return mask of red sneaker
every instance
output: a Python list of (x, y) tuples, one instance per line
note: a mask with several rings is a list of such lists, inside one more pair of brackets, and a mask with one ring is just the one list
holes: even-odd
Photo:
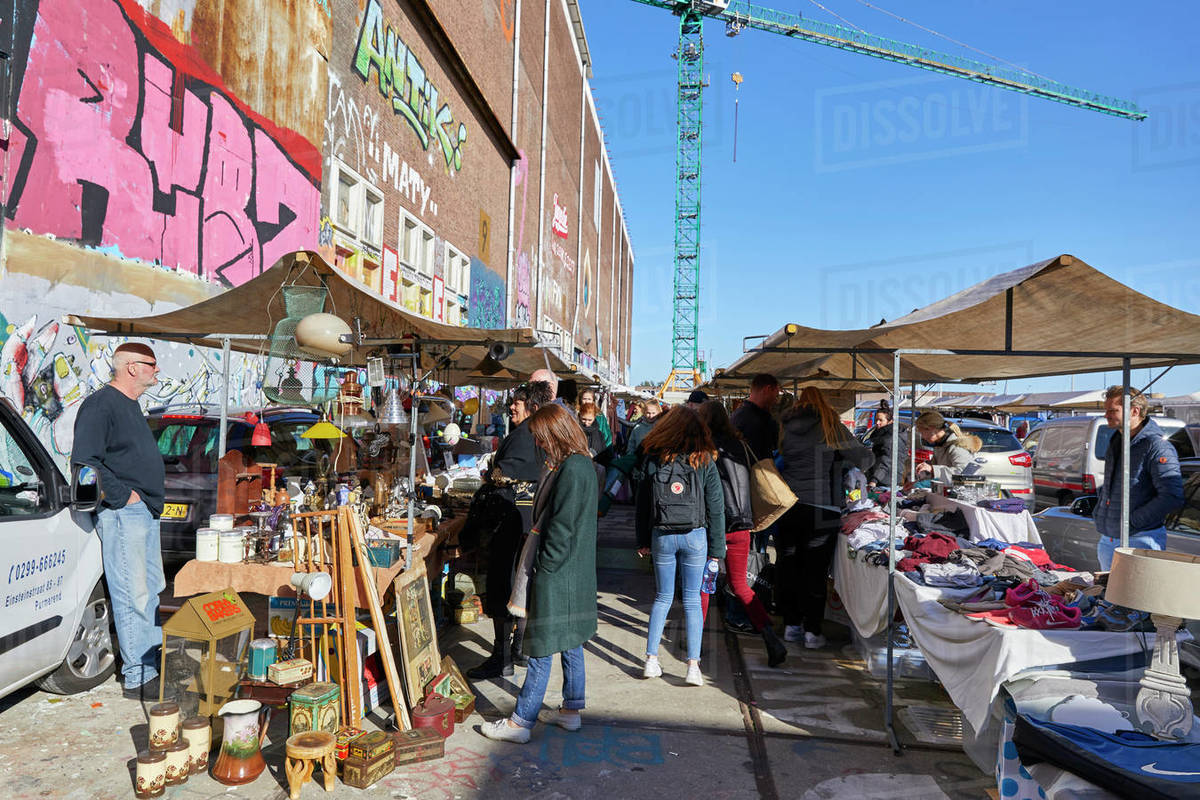
[(1021, 606), (1031, 601), (1037, 596), (1046, 594), (1038, 583), (1034, 579), (1030, 579), (1008, 590), (1005, 595), (1005, 603), (1011, 607)]
[(1037, 597), (1023, 605), (1011, 608), (1009, 614), (1011, 621), (1024, 628), (1035, 629), (1075, 629), (1081, 626), (1081, 611), (1076, 607), (1062, 605), (1057, 599), (1043, 593), (1043, 597)]

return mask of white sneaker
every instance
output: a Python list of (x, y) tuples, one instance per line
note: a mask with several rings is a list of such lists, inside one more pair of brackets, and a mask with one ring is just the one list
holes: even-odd
[(688, 667), (685, 679), (685, 682), (691, 685), (698, 686), (704, 686), (704, 680), (698, 664), (693, 664)]
[(648, 678), (653, 678), (660, 677), (663, 673), (661, 665), (657, 657), (647, 657), (644, 667), (643, 673), (643, 677)]
[(513, 726), (509, 724), (508, 718), (502, 718), (493, 722), (481, 724), (481, 731), (485, 737), (495, 740), (523, 744), (530, 740), (530, 730), (522, 726)]
[(815, 634), (808, 632), (804, 632), (804, 647), (808, 649), (819, 649), (826, 646), (826, 640), (823, 635)]
[(546, 722), (557, 726), (565, 730), (573, 732), (580, 730), (582, 723), (581, 714), (577, 713), (563, 713), (561, 709), (555, 711), (547, 718)]
[(804, 640), (804, 635), (805, 633), (803, 627), (799, 625), (785, 625), (784, 639), (785, 641), (794, 642), (799, 642)]

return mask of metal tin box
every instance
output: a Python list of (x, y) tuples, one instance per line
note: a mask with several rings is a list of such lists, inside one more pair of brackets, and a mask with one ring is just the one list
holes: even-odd
[(449, 737), (454, 731), (455, 711), (455, 705), (450, 699), (436, 694), (430, 694), (422, 703), (417, 705), (412, 711), (413, 728), (427, 728), (437, 731), (442, 737)]
[(395, 743), (394, 762), (397, 766), (442, 758), (445, 752), (445, 739), (436, 731), (426, 728), (415, 728), (410, 730), (396, 732), (392, 734)]
[(372, 760), (357, 759), (349, 756), (342, 762), (342, 774), (343, 782), (351, 786), (362, 789), (367, 788), (392, 772), (396, 766), (392, 753), (385, 753)]
[(436, 694), (449, 698), (452, 694), (450, 672), (441, 672), (426, 684), (425, 689), (425, 695)]
[(455, 703), (455, 722), (461, 724), (470, 714), (474, 712), (476, 700), (475, 695), (468, 693), (458, 693), (450, 695), (450, 699)]
[(391, 735), (383, 731), (372, 731), (355, 738), (349, 745), (349, 757), (370, 761), (385, 753), (390, 753), (394, 747), (394, 741)]
[(339, 728), (340, 687), (336, 684), (327, 682), (315, 682), (293, 692), (289, 698), (290, 716), (290, 735), (310, 731), (324, 731), (336, 735)]
[(278, 661), (268, 666), (267, 671), (269, 680), (277, 684), (287, 684), (310, 678), (314, 672), (312, 663), (304, 659), (292, 659), (284, 661)]

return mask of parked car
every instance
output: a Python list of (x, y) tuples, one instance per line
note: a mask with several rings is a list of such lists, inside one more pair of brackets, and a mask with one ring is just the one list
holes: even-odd
[[(1049, 419), (1029, 433), (1021, 445), (1031, 454), (1036, 508), (1070, 505), (1076, 497), (1096, 494), (1104, 479), (1103, 468), (1104, 456), (1114, 431), (1108, 427), (1104, 416), (1088, 415)], [(1183, 459), (1196, 455), (1195, 447), (1181, 420), (1156, 416), (1152, 418), (1167, 433)]]
[[(165, 503), (160, 525), (163, 559), (175, 563), (195, 556), (195, 531), (206, 524), (209, 516), (216, 512), (220, 410), (205, 406), (151, 408), (147, 416), (165, 465)], [(297, 476), (305, 480), (327, 474), (334, 446), (329, 439), (304, 439), (302, 435), (320, 416), (309, 408), (269, 408), (259, 414), (270, 430), (272, 445), (257, 447), (251, 444), (254, 425), (244, 419), (245, 410), (229, 410), (227, 421), (227, 450), (239, 450), (257, 462), (278, 464), (280, 475)]]
[(0, 697), (31, 682), (48, 691), (65, 694), (86, 691), (105, 682), (114, 672), (116, 661), (111, 612), (103, 576), (99, 537), (94, 533), (91, 512), (98, 502), (99, 486), (81, 487), (77, 479), (69, 484), (38, 439), (8, 400), (0, 397), (0, 553), (0, 572), (6, 580), (0, 615)]
[[(1035, 523), (1048, 554), (1057, 562), (1079, 570), (1094, 571), (1099, 569), (1097, 546), (1099, 535), (1092, 515), (1098, 498), (1092, 494), (1075, 498), (1069, 505), (1051, 507), (1034, 515)], [(1182, 510), (1168, 517), (1165, 524), (1168, 532), (1166, 550), (1200, 556), (1200, 458), (1182, 458), (1180, 464), (1183, 475), (1185, 504)], [(1200, 669), (1200, 644), (1191, 641), (1180, 648), (1181, 659)], [(1200, 623), (1191, 620), (1187, 626), (1194, 636), (1200, 637)]]
[[(1030, 454), (1025, 451), (1013, 433), (1006, 428), (979, 419), (959, 418), (948, 418), (947, 421), (957, 424), (962, 431), (979, 437), (984, 444), (973, 460), (977, 466), (972, 474), (984, 476), (988, 481), (996, 482), (1010, 496), (1023, 499), (1031, 511), (1033, 507), (1033, 483)], [(927, 460), (928, 456), (922, 459), (922, 447), (917, 450), (917, 460)], [(923, 451), (932, 455), (929, 450)]]

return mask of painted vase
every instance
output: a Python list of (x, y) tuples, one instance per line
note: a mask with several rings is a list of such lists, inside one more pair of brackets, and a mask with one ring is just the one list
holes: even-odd
[(258, 778), (266, 767), (261, 751), (261, 745), (267, 729), (270, 713), (259, 701), (246, 699), (227, 702), (218, 712), (224, 721), (224, 732), (219, 752), (213, 764), (211, 776), (222, 784), (233, 786), (249, 783)]

